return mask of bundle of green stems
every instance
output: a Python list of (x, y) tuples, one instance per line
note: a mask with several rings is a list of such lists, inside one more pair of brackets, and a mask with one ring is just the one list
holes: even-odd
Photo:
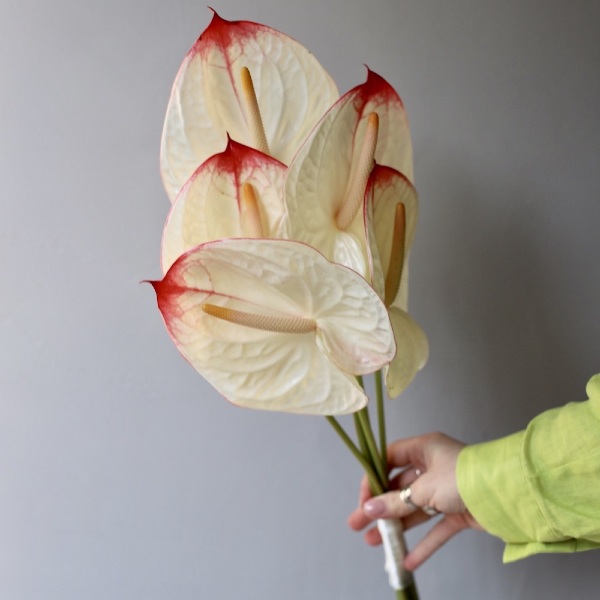
[[(381, 371), (377, 371), (374, 375), (376, 398), (378, 440), (376, 440), (371, 423), (371, 419), (367, 406), (353, 414), (356, 437), (356, 443), (347, 433), (336, 418), (332, 416), (326, 417), (336, 432), (361, 465), (368, 479), (372, 495), (380, 495), (390, 490), (387, 454), (387, 439), (385, 417), (384, 397)], [(420, 600), (414, 580), (404, 589), (395, 590), (397, 600)], [(364, 390), (364, 382), (362, 377), (358, 376), (357, 380)]]

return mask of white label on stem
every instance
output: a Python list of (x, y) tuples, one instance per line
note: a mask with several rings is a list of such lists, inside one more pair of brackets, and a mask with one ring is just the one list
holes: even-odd
[(397, 519), (377, 519), (377, 526), (382, 538), (383, 545), (385, 556), (385, 570), (388, 575), (390, 587), (395, 590), (404, 589), (413, 583), (412, 573), (402, 566), (403, 560), (407, 552), (401, 522)]

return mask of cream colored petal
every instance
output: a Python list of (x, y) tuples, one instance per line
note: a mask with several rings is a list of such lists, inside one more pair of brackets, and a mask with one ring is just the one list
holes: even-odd
[[(349, 226), (342, 231), (336, 223), (336, 216), (349, 196), (349, 185), (353, 174), (359, 170), (361, 150), (370, 114), (376, 112), (379, 118), (379, 132), (375, 155), (377, 162), (404, 169), (412, 175), (412, 149), (404, 108), (399, 97), (390, 85), (372, 71), (368, 71), (367, 81), (351, 90), (332, 106), (303, 145), (289, 167), (285, 187), (285, 201), (287, 213), (287, 237), (313, 245), (328, 257), (354, 269), (370, 279), (369, 262), (363, 209), (359, 208)], [(350, 235), (352, 243), (347, 240)]]
[(395, 214), (397, 203), (403, 203), (405, 208), (406, 223), (404, 267), (399, 289), (392, 305), (407, 310), (408, 283), (408, 267), (410, 250), (414, 238), (418, 216), (418, 198), (416, 190), (410, 181), (402, 174), (394, 169), (376, 164), (371, 176), (370, 187), (372, 193), (373, 203), (372, 234), (369, 238), (372, 253), (378, 255), (383, 273), (387, 274), (389, 269), (394, 231)]
[(299, 43), (274, 29), (246, 21), (225, 21), (215, 13), (211, 22), (184, 59), (175, 81), (167, 109), (161, 147), (161, 170), (167, 192), (172, 202), (184, 183), (204, 160), (225, 146), (226, 134), (246, 145), (253, 146), (251, 130), (248, 126), (241, 88), (240, 73), (243, 67), (248, 68), (252, 77), (271, 155), (287, 165), (319, 119), (339, 95), (332, 79), (314, 57)]
[[(374, 220), (374, 187), (371, 183), (372, 175), (365, 196), (365, 202), (363, 207), (367, 255), (369, 277), (369, 281), (381, 299), (385, 301), (385, 277), (383, 268), (381, 262), (373, 224)], [(379, 167), (375, 165), (373, 172)]]
[(348, 229), (342, 230), (337, 226), (335, 218), (345, 199), (352, 168), (359, 150), (354, 143), (364, 135), (364, 123), (354, 107), (354, 95), (349, 93), (340, 99), (326, 114), (294, 158), (288, 170), (285, 181), (286, 233), (288, 238), (304, 242), (316, 248), (329, 259), (354, 269), (364, 277), (368, 271), (363, 211), (359, 209)]
[(379, 164), (389, 166), (403, 173), (409, 180), (413, 182), (413, 161), (412, 144), (407, 116), (402, 100), (392, 86), (380, 76), (369, 69), (366, 83), (354, 89), (356, 109), (364, 116), (376, 111), (379, 116), (380, 126), (375, 160)]
[[(162, 281), (153, 283), (166, 325), (180, 352), (217, 389), (235, 404), (264, 409), (317, 414), (340, 414), (357, 410), (368, 401), (351, 375), (382, 368), (392, 358), (395, 348), (391, 328), (384, 306), (365, 280), (349, 269), (331, 263), (309, 246), (284, 240), (258, 240), (233, 239), (210, 243), (196, 248), (177, 260)], [(259, 315), (303, 318), (316, 321), (316, 330), (306, 333), (277, 333), (231, 323), (205, 313), (201, 306), (206, 303)]]
[(185, 184), (172, 207), (163, 233), (162, 250), (162, 262), (163, 272), (167, 271), (179, 256), (193, 247), (211, 240), (233, 237), (244, 237), (248, 235), (242, 224), (240, 216), (242, 208), (242, 184), (247, 183), (252, 185), (258, 198), (260, 216), (264, 237), (279, 237), (284, 210), (282, 197), (285, 167), (281, 162), (229, 139), (226, 150), (211, 157), (200, 166)]
[(420, 326), (405, 312), (395, 307), (390, 309), (389, 313), (397, 344), (397, 352), (395, 358), (384, 371), (386, 387), (390, 397), (394, 398), (401, 394), (415, 377), (416, 373), (424, 367), (428, 359), (429, 349), (427, 338)]

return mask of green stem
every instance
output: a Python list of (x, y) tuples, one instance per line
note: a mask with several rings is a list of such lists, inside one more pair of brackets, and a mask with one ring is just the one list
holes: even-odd
[[(356, 411), (353, 415), (354, 424), (359, 446), (363, 455), (365, 459), (370, 461), (371, 464), (374, 468), (374, 461), (372, 460), (371, 453), (367, 444), (367, 440), (363, 429), (362, 424), (357, 412)], [(364, 383), (362, 375), (356, 375), (356, 379), (358, 383), (364, 392)]]
[(404, 589), (396, 591), (396, 600), (419, 600), (418, 592), (416, 586), (413, 582), (410, 586)]
[(355, 428), (359, 446), (362, 453), (365, 458), (370, 458), (370, 454), (365, 435), (359, 418), (357, 413), (354, 413), (353, 416)]
[(327, 416), (326, 418), (351, 452), (363, 467), (368, 478), (373, 493), (380, 496), (385, 490), (380, 482), (376, 472), (338, 422), (333, 416)]
[(388, 472), (387, 457), (387, 440), (386, 431), (385, 410), (381, 369), (375, 373), (376, 398), (377, 400), (377, 408), (379, 432), (379, 446), (383, 469), (386, 473)]
[[(387, 492), (388, 486), (387, 475), (386, 471), (381, 469), (381, 459), (375, 443), (369, 416), (368, 408), (366, 407), (360, 411), (353, 414), (356, 432), (360, 449), (364, 457), (371, 465), (377, 474), (380, 483), (383, 490)], [(364, 384), (363, 377), (359, 375), (355, 377), (363, 390), (365, 389)]]
[[(377, 447), (370, 422), (368, 411), (366, 407), (354, 414), (354, 418), (360, 450), (333, 416), (326, 416), (327, 419), (344, 443), (359, 462), (363, 468), (369, 481), (370, 487), (373, 495), (379, 495), (388, 490), (387, 463), (387, 446), (385, 426), (384, 399), (381, 372), (375, 374), (377, 402), (377, 412), (379, 431), (379, 451)], [(420, 600), (416, 586), (413, 580), (406, 588), (395, 592), (396, 600)], [(358, 376), (357, 380), (364, 390), (362, 377)]]
[(383, 468), (382, 460), (375, 441), (370, 423), (369, 417), (366, 407), (357, 412), (366, 441), (370, 456), (376, 472), (383, 485), (383, 488), (387, 490), (388, 484), (387, 474)]

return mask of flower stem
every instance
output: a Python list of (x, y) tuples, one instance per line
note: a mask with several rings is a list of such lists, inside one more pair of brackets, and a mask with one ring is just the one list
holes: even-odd
[(419, 600), (418, 592), (415, 584), (413, 583), (406, 588), (400, 590), (396, 590), (396, 600)]
[(381, 483), (383, 484), (383, 488), (387, 490), (388, 484), (387, 473), (383, 470), (382, 460), (377, 447), (371, 427), (368, 413), (366, 407), (357, 412), (359, 422), (360, 422), (363, 434), (365, 437), (367, 446), (369, 451), (369, 455), (372, 463)]
[[(366, 407), (354, 414), (354, 420), (360, 450), (333, 416), (326, 417), (336, 432), (364, 469), (373, 495), (379, 495), (389, 490), (387, 455), (387, 445), (385, 425), (384, 398), (381, 371), (375, 373), (375, 379), (377, 403), (377, 416), (379, 431), (379, 447), (377, 446), (371, 425), (368, 411)], [(395, 591), (396, 600), (419, 600), (418, 591), (410, 573), (405, 571), (404, 575), (408, 577), (404, 582), (407, 587)], [(406, 547), (401, 530), (398, 535), (403, 547)], [(362, 377), (357, 377), (359, 384), (364, 388)]]
[(379, 432), (379, 442), (380, 452), (383, 470), (387, 473), (388, 471), (387, 458), (387, 441), (386, 430), (385, 411), (381, 369), (375, 373), (376, 398), (377, 400), (377, 408)]
[(357, 413), (354, 413), (353, 416), (354, 423), (359, 446), (362, 453), (365, 458), (370, 458), (370, 453), (367, 444), (366, 438), (363, 431), (361, 422)]
[[(386, 470), (381, 468), (381, 459), (380, 454), (375, 443), (369, 416), (368, 408), (366, 407), (361, 410), (353, 414), (355, 428), (359, 446), (364, 457), (371, 465), (377, 474), (380, 483), (383, 490), (387, 492), (388, 486), (387, 474)], [(364, 389), (364, 382), (362, 376), (358, 375), (356, 378), (360, 386)]]
[(377, 474), (367, 459), (363, 455), (335, 418), (331, 416), (327, 416), (326, 418), (351, 452), (357, 459), (364, 469), (369, 481), (372, 492), (377, 495), (384, 493), (384, 489), (378, 478)]

